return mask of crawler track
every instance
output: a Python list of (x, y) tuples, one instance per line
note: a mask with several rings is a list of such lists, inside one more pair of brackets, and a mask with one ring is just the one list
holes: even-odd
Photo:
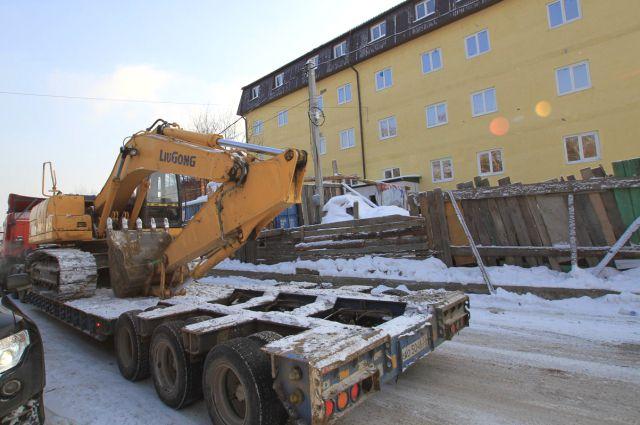
[(94, 256), (90, 253), (70, 248), (56, 248), (54, 249), (43, 249), (33, 252), (28, 259), (28, 271), (34, 285), (42, 289), (49, 290), (53, 292), (55, 298), (59, 300), (67, 300), (90, 297), (95, 293), (97, 282), (97, 266)]

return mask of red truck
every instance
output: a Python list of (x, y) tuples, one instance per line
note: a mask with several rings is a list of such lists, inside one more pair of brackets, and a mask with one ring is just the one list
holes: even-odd
[(36, 205), (44, 199), (14, 194), (10, 194), (8, 198), (8, 208), (6, 218), (3, 224), (3, 233), (2, 244), (0, 248), (0, 286), (3, 291), (12, 291), (19, 292), (26, 283), (22, 277), (24, 276), (24, 261), (27, 254), (37, 246), (29, 244), (29, 218), (30, 210)]

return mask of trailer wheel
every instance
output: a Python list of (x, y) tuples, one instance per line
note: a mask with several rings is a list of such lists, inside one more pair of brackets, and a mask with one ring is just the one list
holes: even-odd
[(237, 338), (225, 342), (216, 346), (209, 352), (205, 361), (203, 373), (203, 392), (209, 415), (213, 423), (228, 425), (241, 425), (245, 424), (260, 425), (280, 425), (285, 423), (288, 416), (274, 389), (269, 358), (260, 348), (260, 344), (256, 341), (248, 338)]
[(186, 406), (200, 398), (202, 394), (201, 380), (202, 360), (193, 362), (184, 349), (180, 332), (184, 325), (184, 321), (171, 321), (162, 324), (155, 329), (152, 338), (150, 352), (151, 372), (156, 392), (163, 402), (172, 408), (179, 409)]
[(251, 335), (247, 338), (254, 340), (261, 346), (263, 346), (275, 341), (282, 339), (282, 335), (272, 331), (263, 331)]
[(150, 374), (149, 369), (149, 338), (145, 338), (140, 335), (134, 319), (137, 314), (141, 312), (140, 309), (122, 313), (116, 323), (114, 338), (114, 342), (118, 365), (121, 375), (128, 380), (132, 381), (136, 381), (148, 378)]

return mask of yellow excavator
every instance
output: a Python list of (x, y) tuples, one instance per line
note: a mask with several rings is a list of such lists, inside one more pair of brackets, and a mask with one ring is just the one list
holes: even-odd
[[(97, 197), (62, 194), (56, 187), (55, 173), (50, 163), (43, 164), (43, 194), (48, 198), (33, 208), (30, 217), (30, 242), (39, 246), (27, 259), (27, 271), (32, 283), (61, 300), (89, 297), (95, 292), (99, 277), (107, 277), (116, 296), (121, 298), (152, 295), (165, 298), (184, 293), (183, 284), (187, 277), (200, 278), (211, 268), (232, 254), (246, 242), (254, 237), (284, 209), (300, 201), (307, 158), (306, 152), (294, 149), (284, 150), (227, 140), (220, 135), (199, 133), (181, 129), (177, 124), (157, 119), (150, 127), (131, 136), (123, 145), (109, 178)], [(165, 192), (172, 190), (175, 199), (176, 176), (188, 176), (220, 183), (218, 189), (211, 194), (198, 212), (184, 225), (171, 228), (169, 218), (158, 216), (162, 205), (183, 206), (178, 198), (169, 203)], [(52, 188), (46, 192), (44, 185), (47, 164), (52, 178)]]

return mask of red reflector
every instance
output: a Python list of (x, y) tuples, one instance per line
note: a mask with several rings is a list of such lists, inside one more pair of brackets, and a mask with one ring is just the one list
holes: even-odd
[(354, 402), (358, 399), (360, 394), (359, 386), (360, 385), (356, 384), (350, 388), (350, 396), (352, 401)]
[(96, 324), (96, 328), (97, 326), (98, 328), (102, 326), (103, 325), (99, 322), (97, 322)]
[(325, 400), (325, 417), (331, 417), (334, 412), (334, 402), (331, 400)]
[(338, 394), (337, 402), (337, 406), (339, 410), (343, 410), (347, 407), (349, 399), (349, 397), (347, 393), (346, 392), (342, 392)]

